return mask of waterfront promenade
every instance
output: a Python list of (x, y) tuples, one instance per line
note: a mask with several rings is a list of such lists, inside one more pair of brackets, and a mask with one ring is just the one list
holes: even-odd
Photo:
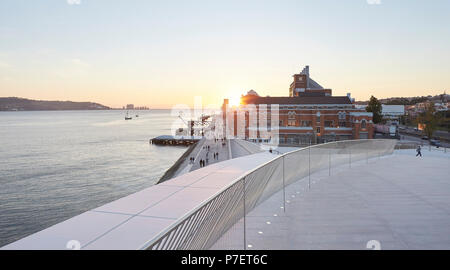
[[(173, 178), (219, 162), (252, 154), (264, 152), (259, 145), (255, 144), (239, 139), (229, 139), (223, 138), (223, 134), (215, 129), (214, 119), (209, 126), (204, 129), (205, 136), (199, 140), (186, 151), (172, 167), (168, 169), (158, 182), (161, 183)], [(202, 167), (200, 164), (201, 161), (205, 163)], [(213, 157), (216, 152), (217, 154), (217, 158)], [(218, 116), (213, 116), (214, 118)]]
[[(204, 160), (206, 162), (205, 166), (209, 166), (209, 165), (230, 159), (230, 155), (229, 146), (230, 140), (205, 140), (199, 152), (194, 156), (192, 155), (195, 159), (193, 163), (188, 165), (183, 172), (184, 173), (196, 170), (200, 168), (200, 160)], [(214, 153), (218, 153), (218, 158), (214, 160)]]
[[(182, 157), (181, 164), (172, 177), (176, 177), (201, 168), (200, 163), (201, 160), (205, 161), (205, 167), (217, 163), (227, 160), (257, 153), (264, 152), (258, 145), (239, 139), (213, 140), (215, 139), (202, 139), (197, 144), (189, 155), (185, 157)], [(218, 158), (214, 159), (214, 153), (218, 153)], [(193, 162), (190, 161), (190, 158), (194, 158)]]

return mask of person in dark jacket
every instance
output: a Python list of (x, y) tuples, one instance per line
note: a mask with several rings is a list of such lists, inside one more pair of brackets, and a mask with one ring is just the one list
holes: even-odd
[(420, 157), (422, 157), (421, 150), (421, 148), (419, 144), (416, 150), (417, 152), (416, 157), (420, 155)]

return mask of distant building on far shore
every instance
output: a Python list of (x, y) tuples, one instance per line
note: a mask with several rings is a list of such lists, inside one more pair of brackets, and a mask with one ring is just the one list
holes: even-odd
[(122, 107), (123, 110), (149, 110), (149, 107), (145, 106), (134, 106), (134, 104), (127, 104), (127, 105)]
[(383, 119), (394, 121), (399, 121), (400, 117), (405, 115), (405, 106), (403, 105), (388, 105), (382, 104), (382, 112)]

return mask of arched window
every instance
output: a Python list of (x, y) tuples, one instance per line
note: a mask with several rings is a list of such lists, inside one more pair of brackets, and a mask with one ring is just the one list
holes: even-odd
[(361, 128), (364, 129), (366, 128), (366, 121), (364, 118), (361, 122)]
[(288, 126), (294, 126), (298, 125), (296, 123), (296, 113), (293, 111), (289, 111), (288, 114)]
[(338, 126), (341, 127), (346, 127), (346, 112), (341, 111), (337, 114), (339, 115), (339, 119)]

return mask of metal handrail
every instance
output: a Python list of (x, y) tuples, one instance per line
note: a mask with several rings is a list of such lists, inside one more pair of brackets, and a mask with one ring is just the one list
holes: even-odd
[[(380, 142), (395, 141), (397, 140), (377, 139), (366, 139), (362, 140), (354, 140), (338, 141), (314, 145), (295, 150), (279, 155), (268, 161), (250, 170), (243, 173), (232, 181), (221, 190), (206, 199), (201, 203), (160, 232), (152, 239), (146, 242), (140, 249), (160, 249), (160, 247), (163, 249), (167, 248), (172, 249), (182, 249), (188, 238), (180, 244), (178, 240), (181, 234), (186, 233), (186, 230), (191, 231), (204, 223), (208, 217), (202, 221), (203, 220), (191, 220), (191, 218), (195, 218), (196, 215), (200, 216), (205, 214), (204, 212), (208, 211), (210, 206), (217, 202), (214, 200), (221, 200), (218, 204), (222, 205), (230, 202), (221, 198), (222, 195), (230, 191), (234, 187), (240, 183), (244, 178), (257, 172), (262, 168), (271, 164), (275, 164), (279, 159), (283, 159), (283, 169), (284, 167), (284, 158), (306, 150), (312, 151), (311, 150), (318, 147), (322, 148), (332, 144), (337, 145), (343, 143), (353, 145), (353, 142), (363, 143), (368, 142)], [(201, 248), (205, 248), (208, 242), (209, 237), (212, 232), (210, 231), (205, 242), (201, 244)], [(214, 215), (222, 208), (217, 208), (209, 214)], [(173, 240), (174, 238), (176, 242), (171, 244), (169, 240)], [(284, 187), (284, 169), (283, 171), (283, 189)], [(221, 217), (226, 211), (222, 210)], [(245, 209), (244, 212), (250, 210), (252, 209)], [(395, 145), (393, 143), (391, 151)], [(191, 236), (193, 232), (192, 232), (187, 236)], [(232, 205), (231, 208), (236, 207)], [(193, 241), (191, 238), (190, 243)], [(243, 191), (245, 193), (245, 187)], [(175, 235), (172, 235), (173, 231)]]

